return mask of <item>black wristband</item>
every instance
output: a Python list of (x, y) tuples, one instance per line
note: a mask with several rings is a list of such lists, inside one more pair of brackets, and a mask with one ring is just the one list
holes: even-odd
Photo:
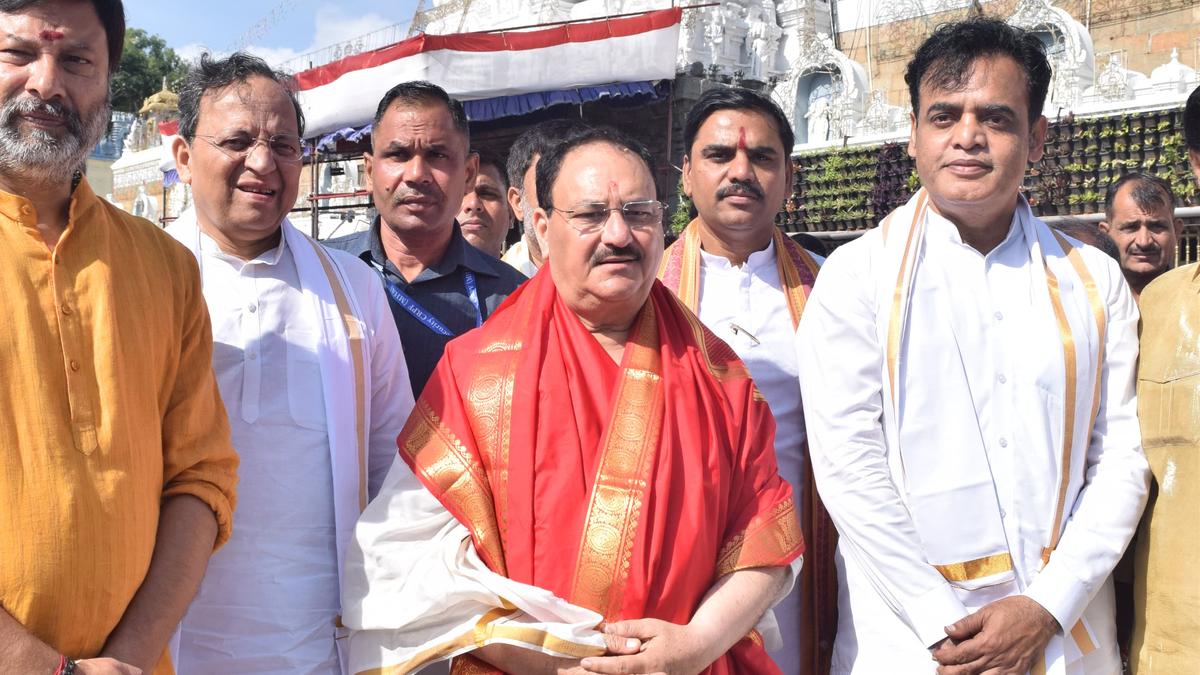
[(74, 675), (76, 670), (76, 662), (72, 659), (66, 656), (61, 675)]

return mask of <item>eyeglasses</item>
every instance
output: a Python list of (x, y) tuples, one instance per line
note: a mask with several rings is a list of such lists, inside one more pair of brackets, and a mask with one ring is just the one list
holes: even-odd
[(261, 138), (253, 138), (246, 134), (237, 134), (227, 137), (196, 134), (195, 137), (204, 140), (231, 160), (240, 161), (246, 159), (257, 145), (262, 144), (268, 148), (277, 162), (290, 164), (300, 162), (303, 154), (302, 140), (297, 136), (286, 134), (277, 134), (265, 139)]
[(618, 208), (611, 208), (604, 202), (579, 204), (575, 209), (561, 209), (550, 206), (550, 210), (564, 214), (569, 225), (581, 235), (591, 234), (602, 229), (608, 221), (612, 212), (619, 211), (629, 228), (642, 230), (661, 225), (665, 204), (656, 200), (627, 201)]

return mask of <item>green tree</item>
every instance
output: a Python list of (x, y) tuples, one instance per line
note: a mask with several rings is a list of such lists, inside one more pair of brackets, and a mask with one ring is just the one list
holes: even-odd
[(186, 72), (187, 66), (183, 59), (159, 36), (150, 34), (141, 29), (129, 28), (125, 35), (123, 56), (118, 70), (112, 77), (113, 110), (136, 113), (147, 97), (161, 89), (164, 76), (169, 86), (174, 88)]

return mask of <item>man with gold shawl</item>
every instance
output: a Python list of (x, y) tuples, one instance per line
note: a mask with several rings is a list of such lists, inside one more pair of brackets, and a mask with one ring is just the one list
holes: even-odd
[(776, 421), (775, 448), (781, 476), (793, 486), (807, 549), (807, 561), (796, 589), (774, 609), (783, 639), (782, 649), (771, 653), (784, 672), (793, 675), (827, 673), (836, 619), (836, 579), (832, 561), (836, 533), (817, 497), (808, 465), (797, 362), (794, 348), (795, 332), (821, 260), (785, 236), (774, 221), (791, 190), (793, 133), (782, 110), (770, 98), (746, 89), (731, 87), (709, 89), (693, 104), (684, 126), (683, 186), (698, 214), (665, 254), (658, 276), (692, 312), (739, 355), (766, 399)]
[(906, 73), (914, 114), (909, 150), (924, 188), (860, 239), (839, 248), (826, 262), (804, 313), (797, 339), (813, 470), (823, 501), (838, 528), (839, 622), (832, 663), (833, 673), (1078, 673), (1116, 675), (1122, 670), (1116, 643), (1111, 573), (1129, 542), (1146, 499), (1148, 470), (1140, 443), (1134, 391), (1138, 312), (1117, 264), (1098, 250), (1055, 233), (1033, 215), (1019, 190), (1028, 162), (1040, 159), (1047, 120), (1041, 114), (1051, 72), (1038, 38), (998, 20), (980, 17), (941, 27), (919, 48)]
[(653, 277), (662, 253), (662, 204), (657, 201), (651, 157), (642, 147), (611, 130), (590, 129), (566, 140), (538, 161), (536, 228), (548, 243), (547, 264), (482, 327), (451, 343), (399, 439), (400, 459), (361, 519), (348, 557), (343, 620), (351, 630), (352, 672), (408, 672), (452, 656), (454, 673), (504, 672), (647, 673), (655, 672), (778, 673), (763, 644), (778, 637), (769, 608), (789, 591), (804, 548), (789, 487), (776, 470), (771, 413), (741, 362)]

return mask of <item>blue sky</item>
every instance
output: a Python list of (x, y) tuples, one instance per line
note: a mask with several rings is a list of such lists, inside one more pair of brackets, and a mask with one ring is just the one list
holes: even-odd
[(248, 49), (276, 65), (305, 53), (360, 36), (396, 23), (406, 23), (411, 19), (417, 0), (164, 0), (125, 0), (127, 24), (161, 36), (185, 57), (193, 57), (205, 49), (216, 52), (228, 52), (263, 19), (274, 18), (269, 28), (257, 32)]

